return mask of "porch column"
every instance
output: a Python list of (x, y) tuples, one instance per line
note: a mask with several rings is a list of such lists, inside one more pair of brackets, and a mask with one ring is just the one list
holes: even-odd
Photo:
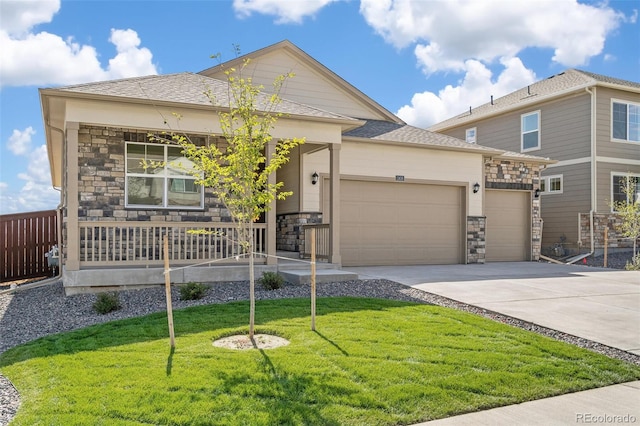
[[(273, 265), (277, 264), (277, 258), (275, 257), (277, 253), (276, 246), (276, 224), (277, 220), (276, 215), (276, 201), (275, 199), (270, 203), (269, 210), (265, 213), (266, 229), (266, 243), (267, 265)], [(276, 142), (274, 139), (266, 145), (266, 156), (268, 161), (275, 152), (276, 146)], [(269, 175), (268, 180), (268, 185), (275, 185), (277, 176), (275, 172)]]
[(329, 263), (341, 264), (340, 241), (340, 153), (341, 145), (337, 144), (329, 144), (330, 160), (330, 219), (330, 246)]
[(66, 224), (67, 228), (66, 249), (66, 259), (63, 265), (67, 271), (76, 271), (80, 269), (79, 252), (79, 234), (78, 211), (79, 206), (78, 193), (79, 168), (78, 163), (78, 143), (79, 123), (69, 121), (66, 125), (66, 139), (63, 150), (66, 156), (66, 169), (63, 173), (63, 187), (66, 187), (66, 194), (62, 195), (66, 202)]

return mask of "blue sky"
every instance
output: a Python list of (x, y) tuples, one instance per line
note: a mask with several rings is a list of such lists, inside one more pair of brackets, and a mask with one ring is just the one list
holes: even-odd
[(245, 54), (288, 38), (291, 42), (411, 125), (425, 127), (488, 101), (491, 95), (497, 97), (571, 67), (633, 81), (640, 81), (640, 0), (601, 1), (549, 0), (359, 0), (354, 0), (114, 1), (0, 0), (0, 214), (56, 208), (60, 194), (51, 187), (38, 89), (100, 80), (188, 71), (197, 72), (218, 63), (209, 56), (220, 53), (222, 60), (234, 59), (234, 44)]

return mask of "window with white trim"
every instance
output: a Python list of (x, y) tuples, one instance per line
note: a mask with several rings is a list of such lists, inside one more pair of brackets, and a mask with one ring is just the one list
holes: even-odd
[(191, 173), (194, 169), (193, 163), (182, 155), (180, 147), (159, 144), (126, 142), (126, 160), (125, 207), (192, 209), (202, 209), (204, 205), (204, 195), (203, 186), (195, 184), (195, 178)]
[(543, 194), (555, 194), (563, 192), (563, 175), (551, 175), (553, 176), (541, 177), (540, 180), (540, 192)]
[(521, 115), (521, 150), (522, 152), (540, 149), (540, 111), (533, 112)]
[[(618, 173), (612, 173), (611, 190), (612, 191), (611, 200), (616, 203), (620, 202), (625, 203), (640, 203), (640, 174)], [(629, 197), (625, 190), (631, 183), (634, 188), (634, 193)], [(616, 212), (615, 211), (612, 206), (612, 212)]]
[(470, 143), (475, 144), (477, 141), (477, 128), (475, 127), (473, 128), (466, 129), (465, 135), (465, 139), (467, 143)]
[(640, 104), (624, 101), (612, 100), (611, 126), (612, 132), (612, 139), (617, 141), (640, 142)]

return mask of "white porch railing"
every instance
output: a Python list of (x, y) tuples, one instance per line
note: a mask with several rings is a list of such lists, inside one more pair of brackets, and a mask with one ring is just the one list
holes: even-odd
[[(238, 232), (233, 224), (170, 223), (99, 221), (101, 222), (79, 222), (79, 259), (81, 267), (110, 266), (155, 266), (163, 264), (163, 236), (168, 235), (170, 263), (175, 264), (190, 264), (211, 261), (223, 262), (227, 259), (231, 262), (236, 262), (235, 256), (240, 254), (236, 236)], [(255, 250), (258, 254), (266, 251), (266, 224), (254, 224)], [(193, 234), (189, 230), (209, 230), (210, 234)], [(265, 257), (258, 256), (255, 261), (264, 262)], [(240, 257), (240, 261), (248, 261), (247, 257)]]
[(330, 228), (329, 224), (314, 224), (310, 225), (304, 225), (304, 249), (302, 255), (303, 258), (311, 258), (311, 233), (312, 229), (316, 229), (316, 257), (319, 259), (329, 259), (330, 251)]

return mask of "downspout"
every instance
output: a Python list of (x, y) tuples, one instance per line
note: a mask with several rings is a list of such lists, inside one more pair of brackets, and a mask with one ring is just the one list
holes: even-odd
[[(597, 210), (597, 196), (596, 179), (597, 175), (596, 156), (596, 106), (595, 102), (596, 90), (595, 86), (593, 90), (586, 86), (585, 91), (591, 96), (591, 123), (590, 136), (591, 158), (591, 174), (590, 178), (591, 182), (591, 206), (589, 214), (590, 226), (590, 252), (576, 256), (568, 261), (567, 264), (572, 264), (593, 254), (595, 250), (594, 225), (594, 214)], [(581, 241), (581, 235), (580, 212), (578, 215), (578, 231), (579, 241)]]

